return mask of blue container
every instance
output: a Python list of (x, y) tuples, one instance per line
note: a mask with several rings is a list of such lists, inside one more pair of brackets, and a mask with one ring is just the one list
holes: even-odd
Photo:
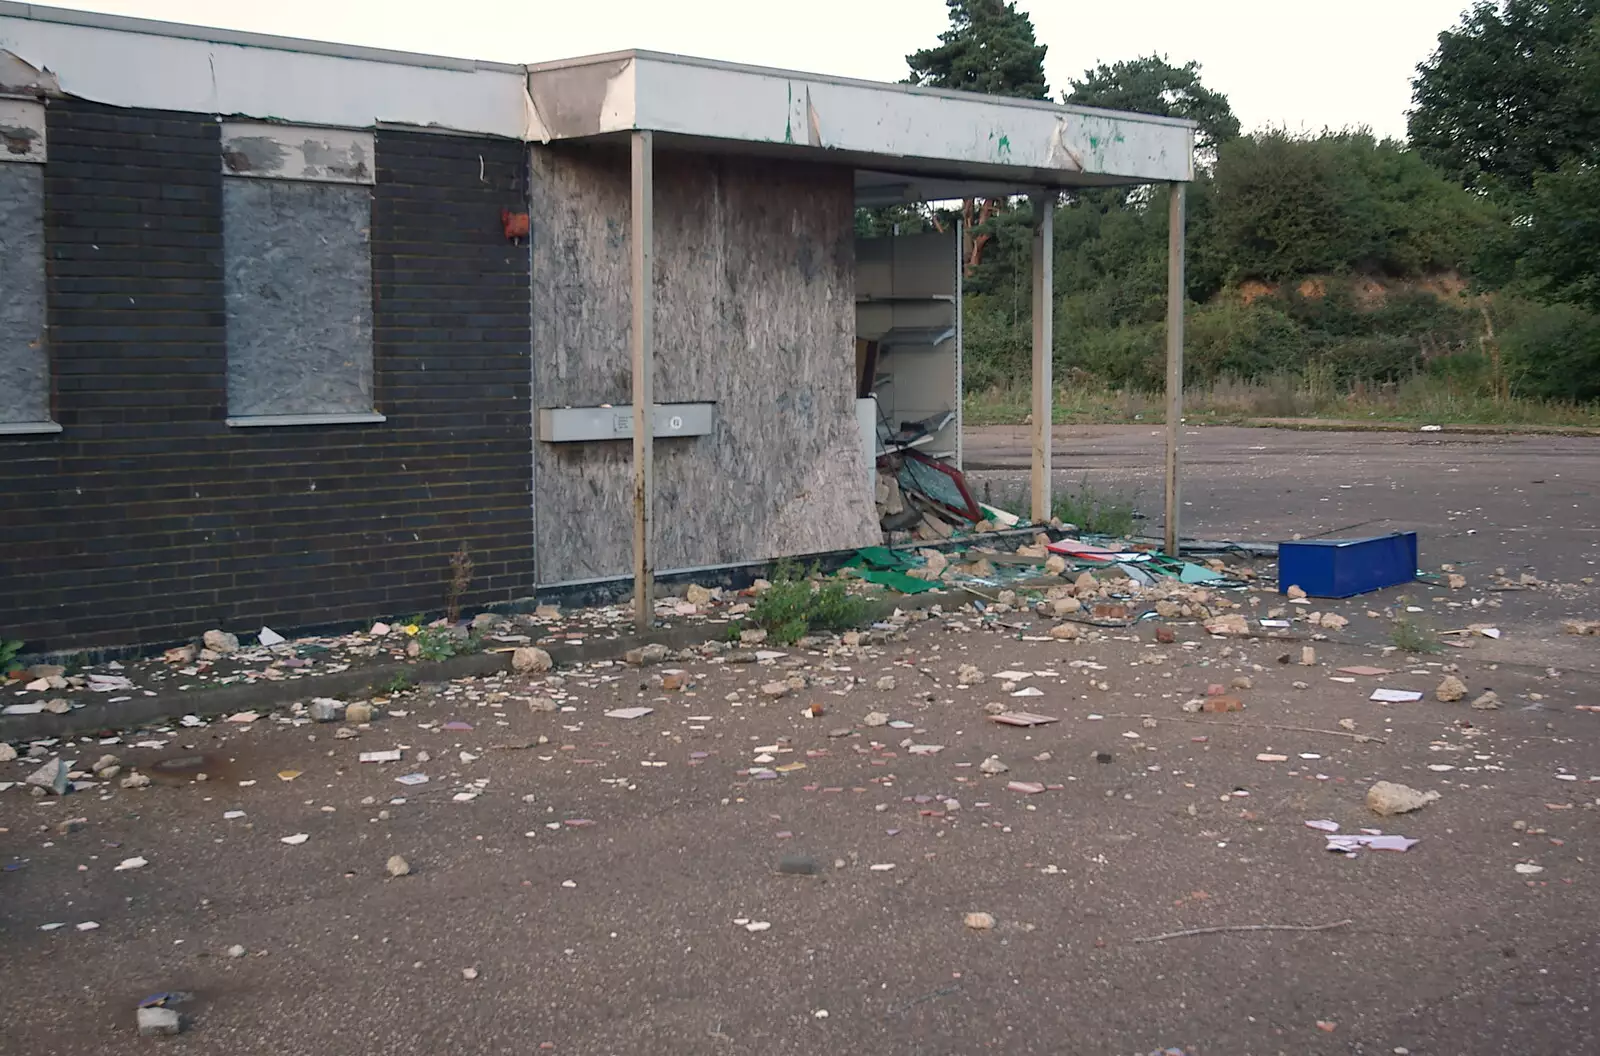
[(1413, 581), (1418, 567), (1418, 537), (1414, 531), (1374, 537), (1347, 539), (1288, 541), (1279, 544), (1279, 591), (1284, 594), (1290, 586), (1298, 586), (1310, 596), (1329, 598), (1345, 598)]

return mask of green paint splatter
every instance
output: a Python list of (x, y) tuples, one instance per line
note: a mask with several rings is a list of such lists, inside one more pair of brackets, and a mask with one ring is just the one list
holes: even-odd
[(792, 131), (793, 101), (793, 89), (792, 82), (788, 82), (788, 104), (786, 110), (786, 124), (784, 138), (785, 143), (794, 143)]
[(997, 155), (1009, 158), (1011, 151), (1011, 147), (1008, 135), (1002, 134), (999, 138), (997, 149)]

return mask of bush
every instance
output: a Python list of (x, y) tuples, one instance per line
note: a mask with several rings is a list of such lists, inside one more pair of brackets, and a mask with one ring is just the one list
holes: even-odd
[(1600, 316), (1569, 305), (1541, 305), (1513, 302), (1509, 306), (1507, 324), (1501, 334), (1501, 343), (1512, 391), (1519, 396), (1550, 400), (1585, 402), (1600, 399)]
[[(767, 631), (769, 639), (779, 644), (791, 645), (814, 631), (838, 631), (858, 626), (866, 620), (867, 604), (865, 600), (849, 593), (843, 580), (831, 580), (814, 585), (809, 577), (792, 562), (784, 561), (779, 563), (773, 574), (770, 587), (758, 597), (750, 612), (751, 621)], [(814, 567), (810, 574), (814, 576), (818, 573)]]

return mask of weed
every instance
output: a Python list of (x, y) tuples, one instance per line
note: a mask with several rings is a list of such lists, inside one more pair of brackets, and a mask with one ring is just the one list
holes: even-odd
[(454, 626), (423, 628), (416, 637), (420, 657), (430, 661), (442, 661), (458, 655), (479, 652), (482, 647), (481, 639), (475, 635), (462, 636)]
[(1403, 616), (1397, 618), (1391, 631), (1391, 644), (1403, 652), (1413, 654), (1431, 654), (1441, 651), (1436, 635), (1431, 629), (1409, 618)]
[(389, 680), (378, 687), (383, 694), (391, 696), (401, 693), (411, 688), (413, 684), (411, 676), (408, 672), (401, 671), (394, 674)]
[(769, 639), (779, 644), (791, 645), (815, 630), (842, 630), (860, 625), (866, 618), (867, 606), (864, 600), (849, 593), (845, 582), (833, 580), (814, 585), (810, 577), (819, 574), (814, 566), (809, 576), (793, 563), (785, 560), (774, 571), (770, 587), (761, 594), (750, 613), (752, 621), (767, 631)]
[(16, 657), (20, 654), (24, 645), (24, 641), (0, 639), (0, 675), (10, 670)]
[(729, 624), (724, 634), (724, 641), (735, 644), (741, 641), (741, 637), (745, 628), (742, 621), (735, 620)]
[(1098, 492), (1085, 478), (1074, 491), (1057, 496), (1053, 505), (1053, 513), (1060, 521), (1077, 525), (1080, 531), (1087, 534), (1123, 537), (1132, 533), (1135, 520), (1134, 504), (1132, 500)]
[(460, 619), (461, 601), (471, 583), (474, 566), (470, 551), (463, 541), (457, 550), (449, 558), (451, 573), (446, 595), (446, 620), (453, 625)]
[[(1284, 418), (1321, 420), (1345, 424), (1402, 422), (1600, 428), (1600, 403), (1487, 394), (1442, 375), (1423, 372), (1389, 382), (1338, 384), (1311, 369), (1244, 380), (1230, 377), (1185, 387), (1184, 416), (1191, 421), (1210, 424), (1255, 422)], [(1091, 382), (1059, 389), (1053, 399), (1053, 421), (1058, 424), (1162, 423), (1165, 416), (1164, 397), (1161, 392), (1097, 385)], [(964, 398), (964, 422), (969, 426), (1021, 423), (1030, 413), (1030, 395), (1025, 386), (1015, 385), (969, 391)]]

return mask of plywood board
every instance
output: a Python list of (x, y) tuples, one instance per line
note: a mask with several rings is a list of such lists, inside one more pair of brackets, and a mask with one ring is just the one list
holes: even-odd
[[(713, 401), (718, 407), (709, 436), (659, 439), (655, 447), (657, 567), (662, 570), (747, 562), (868, 545), (879, 540), (869, 484), (861, 470), (861, 447), (855, 408), (853, 186), (849, 169), (660, 151), (656, 159), (656, 400), (662, 403)], [(628, 403), (628, 165), (620, 150), (533, 147), (533, 302), (535, 401), (542, 407)], [(624, 442), (535, 446), (535, 508), (541, 583), (626, 575), (631, 564), (630, 447)]]

